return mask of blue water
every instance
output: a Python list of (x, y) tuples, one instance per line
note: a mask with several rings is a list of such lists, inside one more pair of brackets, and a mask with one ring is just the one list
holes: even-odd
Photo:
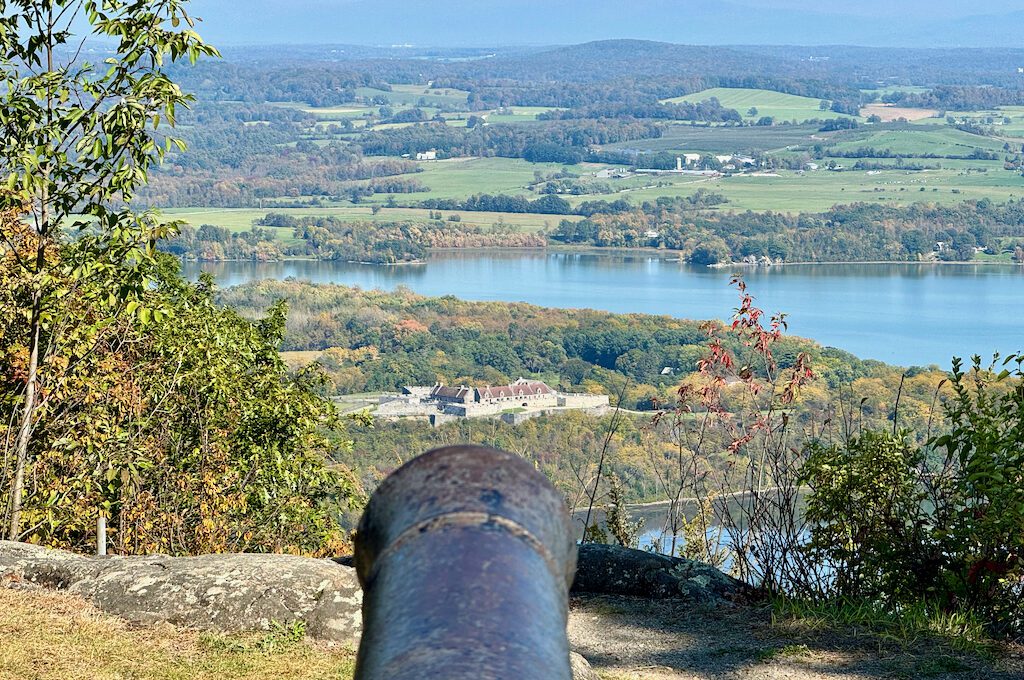
[[(951, 357), (1024, 350), (1024, 318), (1019, 306), (1024, 300), (1024, 268), (1010, 265), (851, 265), (819, 264), (764, 268), (741, 268), (750, 289), (766, 312), (786, 312), (791, 333), (850, 351), (859, 356), (901, 365), (949, 365)], [(696, 267), (651, 257), (569, 253), (483, 252), (438, 253), (421, 265), (379, 266), (332, 262), (293, 261), (277, 263), (244, 262), (187, 264), (184, 273), (194, 277), (200, 268), (215, 274), (221, 287), (259, 279), (293, 277), (309, 281), (388, 289), (401, 285), (429, 296), (449, 295), (472, 300), (523, 301), (543, 306), (657, 314), (696, 319), (728, 319), (737, 303), (736, 292), (727, 285), (733, 270)]]

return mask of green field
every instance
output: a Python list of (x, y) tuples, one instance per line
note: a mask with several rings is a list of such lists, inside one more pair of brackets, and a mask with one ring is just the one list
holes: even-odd
[[(784, 120), (801, 122), (810, 119), (819, 119), (834, 118), (843, 115), (830, 111), (821, 111), (820, 106), (821, 100), (759, 89), (725, 88), (713, 88), (696, 93), (663, 101), (674, 103), (688, 102), (695, 103), (716, 97), (724, 107), (736, 109), (746, 120), (754, 120), (768, 115), (778, 121)], [(757, 109), (757, 116), (749, 116), (748, 112), (753, 107)]]
[(670, 175), (609, 180), (619, 190), (616, 194), (566, 197), (574, 206), (591, 199), (611, 200), (625, 198), (635, 205), (664, 196), (690, 196), (700, 188), (722, 194), (730, 201), (719, 210), (803, 212), (825, 211), (835, 205), (862, 202), (890, 205), (907, 205), (917, 202), (955, 204), (970, 199), (988, 198), (1001, 203), (1010, 198), (1024, 197), (1024, 177), (995, 168), (986, 172), (969, 171), (953, 168), (921, 172), (890, 170), (870, 172), (856, 171), (831, 172), (825, 170), (803, 173), (784, 170), (767, 174), (709, 178)]
[(356, 96), (369, 99), (376, 96), (386, 97), (392, 106), (418, 106), (422, 100), (428, 106), (437, 106), (441, 105), (454, 106), (466, 106), (468, 92), (460, 90), (447, 88), (440, 89), (431, 88), (427, 85), (392, 84), (390, 91), (371, 88), (357, 88)]
[(368, 107), (353, 103), (332, 107), (312, 107), (302, 102), (272, 102), (271, 105), (300, 110), (314, 115), (321, 120), (326, 122), (333, 121), (339, 121), (347, 119), (357, 119), (371, 113), (376, 113), (379, 107)]
[[(639, 176), (601, 180), (613, 188), (614, 193), (564, 197), (574, 205), (590, 200), (625, 198), (635, 205), (664, 196), (690, 196), (700, 188), (722, 194), (730, 201), (719, 209), (786, 212), (825, 211), (834, 205), (862, 202), (899, 206), (920, 202), (955, 204), (971, 199), (988, 198), (1001, 204), (1010, 198), (1024, 198), (1024, 176), (1003, 169), (1001, 161), (942, 161), (942, 169), (922, 171), (892, 170), (835, 172), (823, 170), (803, 173), (789, 171), (710, 178), (677, 175)], [(518, 159), (495, 158), (423, 163), (425, 171), (411, 176), (433, 188), (431, 192), (398, 197), (407, 202), (434, 198), (463, 198), (479, 193), (537, 196), (527, 188), (534, 178), (535, 169), (546, 173), (562, 169), (559, 165), (530, 164)], [(364, 204), (314, 208), (274, 208), (271, 204), (261, 209), (178, 209), (164, 211), (170, 216), (198, 226), (207, 223), (239, 230), (249, 229), (254, 220), (272, 211), (296, 215), (332, 215), (341, 219), (378, 221), (429, 220), (429, 210), (413, 208), (381, 208), (375, 216), (371, 206), (380, 206), (388, 197), (378, 194)], [(454, 211), (460, 215), (462, 223), (487, 229), (500, 221), (530, 232), (558, 225), (564, 216)], [(586, 179), (605, 165), (583, 164), (569, 169)], [(291, 240), (291, 229), (277, 229), (279, 238)], [(851, 167), (856, 159), (836, 159), (839, 164)], [(452, 213), (442, 210), (445, 220)]]
[(581, 169), (550, 163), (531, 163), (522, 159), (500, 158), (473, 158), (469, 159), (454, 159), (420, 164), (423, 171), (412, 176), (420, 183), (430, 188), (430, 192), (409, 197), (410, 201), (431, 198), (462, 198), (475, 194), (517, 194), (530, 195), (526, 187), (535, 180), (535, 173), (548, 174), (567, 169), (571, 172), (580, 173)]
[(601, 148), (616, 150), (634, 150), (644, 152), (671, 152), (736, 153), (777, 152), (793, 146), (809, 146), (815, 143), (819, 126), (813, 125), (749, 127), (715, 126), (708, 127), (682, 124), (673, 124), (665, 127), (663, 134), (660, 138), (638, 140), (609, 144)]
[(511, 124), (537, 122), (537, 115), (554, 109), (547, 107), (514, 106), (505, 108), (494, 112), (484, 114), (486, 121), (493, 124), (498, 123)]
[(844, 152), (850, 152), (862, 147), (872, 147), (879, 150), (890, 150), (894, 153), (907, 156), (938, 155), (968, 156), (977, 149), (1003, 154), (1004, 140), (993, 137), (986, 137), (965, 132), (952, 127), (934, 125), (930, 126), (907, 124), (894, 129), (875, 130), (870, 128), (863, 128), (853, 131), (846, 131), (834, 137), (836, 144), (828, 149)]
[[(372, 209), (366, 206), (341, 206), (324, 208), (279, 208), (269, 207), (260, 209), (206, 208), (169, 209), (162, 212), (169, 218), (181, 220), (195, 227), (205, 223), (230, 229), (235, 232), (248, 230), (256, 221), (270, 212), (286, 214), (298, 217), (311, 215), (320, 216), (330, 216), (349, 221), (393, 222), (402, 221), (428, 221), (430, 210), (415, 208), (381, 208), (377, 214), (373, 214)], [(563, 219), (577, 220), (581, 217), (519, 213), (502, 213), (459, 211), (439, 211), (446, 221), (450, 215), (457, 214), (461, 218), (460, 224), (488, 229), (498, 223), (515, 226), (518, 230), (533, 232), (555, 227)], [(282, 241), (294, 241), (291, 228), (271, 228)]]

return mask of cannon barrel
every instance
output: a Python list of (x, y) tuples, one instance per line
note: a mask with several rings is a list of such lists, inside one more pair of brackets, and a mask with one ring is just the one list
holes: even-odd
[(355, 680), (526, 680), (570, 680), (571, 674), (566, 628), (568, 593), (575, 571), (576, 549), (562, 495), (530, 463), (512, 454), (478, 446), (457, 446), (434, 450), (412, 460), (388, 477), (373, 495), (360, 522), (354, 543), (357, 573), (364, 590), (362, 636), (357, 659)]

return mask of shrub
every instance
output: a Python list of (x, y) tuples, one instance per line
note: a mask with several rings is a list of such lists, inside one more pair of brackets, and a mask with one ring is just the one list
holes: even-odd
[(1006, 368), (998, 372), (995, 363), (984, 368), (976, 356), (970, 369), (964, 372), (961, 360), (954, 360), (951, 383), (953, 395), (944, 406), (949, 433), (929, 440), (924, 450), (910, 444), (910, 433), (891, 434), (866, 431), (838, 445), (808, 444), (801, 479), (811, 490), (806, 509), (810, 538), (803, 549), (811, 558), (825, 563), (827, 578), (816, 590), (824, 598), (859, 599), (883, 604), (894, 611), (907, 606), (927, 605), (951, 613), (967, 613), (983, 623), (991, 634), (1014, 635), (1024, 630), (1024, 564), (1024, 417), (1024, 355), (1013, 355), (1002, 363)]
[(946, 414), (951, 426), (949, 433), (932, 441), (936, 451), (945, 451), (934, 493), (937, 537), (950, 557), (950, 566), (946, 578), (947, 595), (951, 605), (973, 609), (985, 617), (989, 626), (1001, 633), (1020, 632), (1024, 627), (1024, 565), (1021, 561), (1024, 554), (1024, 369), (1024, 355), (1010, 355), (1002, 364), (1005, 368), (997, 373), (995, 363), (983, 369), (980, 357), (974, 356), (971, 369), (965, 372), (959, 359), (954, 360), (952, 382), (955, 397), (946, 404)]
[(842, 443), (828, 446), (813, 441), (806, 448), (807, 458), (801, 473), (801, 482), (811, 489), (804, 516), (810, 525), (810, 539), (805, 548), (812, 558), (828, 565), (828, 583), (824, 584), (830, 595), (859, 598), (863, 597), (903, 602), (919, 595), (921, 583), (935, 581), (922, 568), (928, 559), (930, 541), (925, 538), (927, 522), (923, 504), (925, 494), (920, 483), (920, 473), (923, 456), (921, 450), (910, 443), (909, 433), (883, 433), (869, 430)]

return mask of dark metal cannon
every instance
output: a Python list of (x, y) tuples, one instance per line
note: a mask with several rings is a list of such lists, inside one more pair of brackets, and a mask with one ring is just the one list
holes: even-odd
[(362, 637), (357, 660), (356, 680), (570, 680), (571, 672), (566, 632), (568, 592), (575, 571), (576, 549), (562, 496), (532, 465), (517, 456), (484, 447), (460, 446), (434, 450), (409, 462), (385, 480), (371, 498), (356, 535), (356, 569), (364, 591)]

